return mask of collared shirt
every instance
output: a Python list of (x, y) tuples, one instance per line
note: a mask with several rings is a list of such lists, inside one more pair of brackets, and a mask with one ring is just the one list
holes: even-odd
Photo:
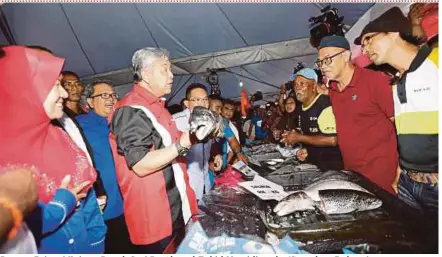
[[(209, 163), (211, 148), (212, 143), (211, 142), (196, 144), (192, 146), (186, 156), (187, 167), (189, 175), (190, 184), (194, 191), (198, 200), (200, 200), (205, 192), (207, 192), (210, 190), (209, 167)], [(191, 113), (189, 109), (185, 109), (184, 111), (177, 113), (172, 116), (178, 129), (182, 132), (188, 131), (190, 128), (189, 121)]]
[(95, 111), (91, 110), (88, 114), (80, 115), (76, 116), (76, 120), (82, 129), (84, 134), (92, 149), (96, 162), (96, 166), (104, 185), (105, 190), (107, 194), (107, 203), (103, 215), (105, 220), (116, 218), (123, 214), (123, 200), (118, 186), (115, 169), (115, 166), (109, 141), (109, 131), (107, 119), (97, 114)]
[[(94, 158), (92, 149), (84, 134), (84, 133), (75, 118), (71, 118), (67, 112), (64, 112), (62, 118), (52, 120), (51, 124), (60, 128), (63, 129), (76, 144), (79, 148), (83, 150), (94, 168), (96, 168), (95, 158)], [(106, 194), (101, 177), (99, 172), (97, 172), (97, 178), (93, 185), (93, 186), (96, 191), (97, 196), (101, 197), (102, 196), (106, 196)]]
[(343, 91), (339, 91), (335, 82), (330, 83), (331, 89), (329, 92), (336, 123), (338, 144), (342, 154), (345, 169), (357, 171), (361, 173), (375, 183), (379, 185), (389, 192), (393, 192), (391, 186), (396, 174), (398, 156), (397, 151), (397, 143), (394, 125), (390, 118), (394, 116), (394, 110), (392, 98), (392, 89), (390, 85), (390, 78), (382, 73), (373, 71), (355, 66), (354, 73), (351, 81)]
[(437, 60), (432, 55), (435, 51), (425, 46), (421, 48), (412, 62), (408, 70), (394, 87), (394, 92), (393, 96), (395, 111), (395, 120), (398, 137), (399, 150), (400, 154), (400, 166), (406, 169), (424, 172), (438, 172), (438, 114), (439, 106), (438, 101), (439, 97), (438, 72), (438, 67)]
[(80, 115), (86, 114), (89, 112), (86, 112), (80, 105), (79, 112), (80, 113), (76, 113), (69, 108), (65, 106), (63, 109), (63, 110), (69, 117), (73, 119), (77, 116)]
[(181, 230), (194, 214), (198, 212), (195, 194), (190, 186), (184, 158), (179, 157), (158, 171), (142, 177), (138, 176), (132, 169), (134, 165), (144, 158), (149, 152), (165, 148), (179, 140), (181, 134), (176, 127), (171, 115), (164, 106), (164, 102), (146, 90), (136, 84), (129, 93), (120, 101), (116, 105), (114, 110), (107, 119), (111, 121), (110, 128), (111, 132), (109, 136), (116, 167), (117, 178), (124, 201), (124, 213), (131, 241), (138, 245), (146, 245), (155, 243), (170, 236), (175, 232)]

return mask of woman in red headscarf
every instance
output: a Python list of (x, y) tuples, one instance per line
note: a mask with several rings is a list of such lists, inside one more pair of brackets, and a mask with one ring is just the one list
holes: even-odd
[[(19, 167), (25, 167), (32, 170), (38, 186), (39, 214), (34, 213), (28, 223), (41, 222), (41, 243), (39, 247), (39, 253), (69, 253), (74, 254), (85, 253), (102, 253), (104, 249), (104, 240), (106, 228), (97, 203), (95, 193), (91, 185), (96, 178), (96, 173), (90, 165), (84, 152), (75, 145), (66, 133), (61, 129), (52, 125), (50, 120), (60, 118), (63, 114), (63, 99), (67, 97), (67, 93), (61, 85), (59, 75), (65, 60), (53, 56), (49, 54), (18, 46), (3, 47), (4, 55), (0, 60), (0, 124), (0, 173)], [(62, 183), (66, 187), (74, 189), (58, 188)]]

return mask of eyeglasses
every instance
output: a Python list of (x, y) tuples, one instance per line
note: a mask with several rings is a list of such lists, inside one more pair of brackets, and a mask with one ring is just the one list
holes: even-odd
[(336, 54), (325, 58), (326, 59), (320, 60), (319, 59), (315, 61), (315, 65), (319, 68), (320, 68), (324, 65), (330, 65), (335, 57), (343, 53), (348, 50), (344, 50)]
[(375, 33), (364, 38), (364, 40), (362, 42), (361, 47), (362, 49), (366, 47), (367, 45), (371, 44), (373, 38), (381, 33), (379, 32), (377, 33)]
[(194, 102), (205, 102), (205, 103), (209, 102), (209, 99), (207, 98), (191, 98), (193, 99), (189, 99), (189, 101)]
[(101, 97), (101, 98), (106, 100), (107, 99), (111, 98), (112, 97), (114, 99), (118, 100), (118, 95), (115, 93), (110, 94), (108, 93), (101, 93), (103, 94), (94, 95), (96, 96), (92, 96), (89, 98)]

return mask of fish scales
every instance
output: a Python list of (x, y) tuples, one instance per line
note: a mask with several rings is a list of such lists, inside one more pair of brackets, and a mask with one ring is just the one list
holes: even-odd
[(321, 199), (320, 207), (324, 213), (331, 214), (342, 214), (349, 213), (357, 211), (363, 211), (372, 210), (378, 208), (382, 205), (382, 201), (372, 195), (372, 194), (360, 191), (345, 189), (338, 190), (323, 190), (319, 191), (319, 195)]

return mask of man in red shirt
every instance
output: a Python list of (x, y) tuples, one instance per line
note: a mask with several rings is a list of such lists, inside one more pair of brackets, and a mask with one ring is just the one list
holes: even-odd
[(131, 241), (135, 246), (135, 253), (139, 254), (162, 253), (176, 242), (175, 238), (179, 238), (183, 233), (185, 225), (198, 210), (195, 195), (189, 184), (189, 180), (184, 158), (182, 158), (187, 152), (191, 145), (189, 132), (179, 132), (161, 97), (171, 92), (173, 75), (171, 71), (171, 64), (166, 50), (154, 48), (143, 48), (135, 53), (132, 60), (134, 71), (134, 87), (124, 98), (115, 105), (115, 111), (109, 116), (110, 126), (110, 141), (116, 166), (117, 179), (124, 199), (124, 211)]
[(338, 144), (342, 154), (345, 169), (355, 171), (360, 173), (385, 190), (393, 194), (392, 184), (395, 178), (398, 161), (397, 142), (393, 121), (394, 113), (392, 90), (389, 82), (390, 78), (384, 74), (355, 66), (351, 62), (350, 46), (347, 40), (341, 36), (327, 36), (322, 39), (319, 48), (318, 59), (316, 63), (321, 70), (323, 75), (328, 78), (330, 87), (329, 93), (336, 121)]

